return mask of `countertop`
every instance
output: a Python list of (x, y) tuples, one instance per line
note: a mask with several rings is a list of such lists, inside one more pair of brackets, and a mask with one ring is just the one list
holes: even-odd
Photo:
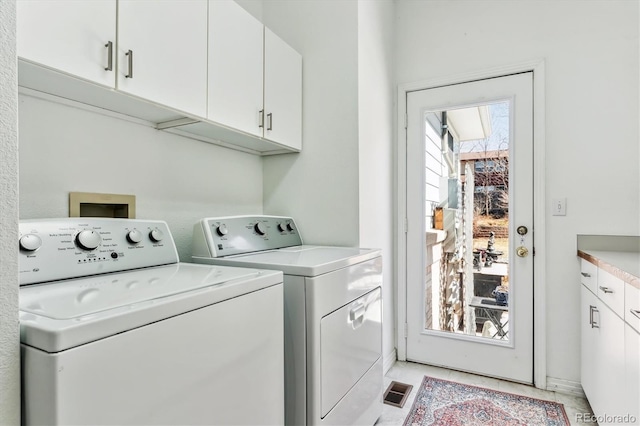
[(640, 237), (625, 237), (625, 242), (629, 242), (633, 243), (629, 245), (622, 244), (623, 250), (614, 250), (615, 244), (609, 244), (619, 237), (613, 236), (602, 236), (603, 240), (605, 244), (597, 244), (596, 236), (586, 236), (581, 241), (581, 236), (578, 236), (578, 257), (579, 257), (593, 264), (626, 282), (640, 289), (640, 244), (636, 245), (633, 239), (637, 238), (640, 243)]

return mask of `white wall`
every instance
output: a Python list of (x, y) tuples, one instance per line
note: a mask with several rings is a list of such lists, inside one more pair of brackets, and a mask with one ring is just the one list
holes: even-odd
[(546, 204), (554, 197), (567, 197), (567, 216), (561, 217), (546, 215), (546, 253), (537, 253), (544, 257), (548, 268), (544, 277), (537, 277), (537, 285), (546, 285), (546, 303), (547, 339), (547, 376), (576, 382), (580, 380), (579, 269), (576, 253), (576, 234), (583, 233), (640, 234), (639, 125), (638, 2), (622, 0), (512, 1), (431, 1), (397, 0), (397, 80), (401, 83), (415, 82), (454, 74), (461, 74), (539, 59), (545, 59), (546, 97)]
[(260, 157), (158, 131), (153, 128), (20, 94), (19, 102), (20, 158), (20, 219), (68, 216), (68, 193), (76, 191), (136, 195), (136, 218), (165, 220), (169, 224), (182, 261), (190, 261), (192, 229), (194, 223), (201, 217), (227, 215), (262, 213), (262, 161)]
[(20, 425), (20, 368), (18, 306), (18, 270), (16, 249), (18, 237), (17, 219), (18, 215), (18, 167), (17, 111), (16, 36), (15, 28), (16, 16), (15, 0), (3, 1), (0, 7), (0, 195), (0, 333), (0, 425)]
[(242, 7), (257, 19), (261, 22), (263, 19), (263, 6), (262, 1), (258, 0), (234, 0)]
[(377, 247), (382, 249), (383, 262), (383, 354), (386, 368), (395, 360), (395, 294), (393, 282), (394, 273), (393, 226), (394, 148), (393, 150), (395, 108), (394, 104), (395, 94), (393, 55), (395, 6), (392, 0), (378, 1), (358, 0), (358, 126), (359, 212), (359, 245), (365, 247)]
[(352, 0), (334, 1), (311, 0), (300, 2), (270, 0), (263, 3), (263, 22), (303, 55), (303, 149), (301, 153), (266, 158), (264, 164), (264, 213), (290, 215), (296, 218), (306, 243), (317, 244), (374, 247), (382, 249), (384, 274), (383, 304), (384, 308), (383, 354), (386, 364), (395, 360), (394, 351), (395, 346), (393, 272), (393, 157), (394, 77), (393, 61), (394, 3), (390, 0), (373, 2)]
[(355, 246), (359, 243), (358, 122), (358, 59), (357, 4), (356, 0), (334, 1), (310, 0), (304, 1), (270, 0), (263, 3), (263, 22), (303, 56), (303, 144), (301, 153), (267, 157), (264, 162), (264, 211), (268, 214), (293, 215), (303, 233), (304, 243)]

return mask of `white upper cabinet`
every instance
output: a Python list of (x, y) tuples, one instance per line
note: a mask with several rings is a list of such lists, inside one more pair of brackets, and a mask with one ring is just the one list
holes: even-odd
[(207, 0), (171, 0), (155, 1), (133, 0), (118, 0), (118, 58), (117, 89), (145, 99), (202, 117), (206, 117), (207, 93)]
[(261, 124), (263, 116), (263, 24), (232, 0), (211, 0), (209, 4), (209, 78), (208, 119), (259, 137), (263, 136)]
[(265, 113), (264, 134), (265, 138), (285, 145), (298, 150), (302, 149), (302, 59), (301, 55), (279, 38), (269, 29), (265, 27), (264, 50), (264, 109)]
[(302, 58), (233, 0), (17, 0), (18, 85), (29, 94), (98, 108), (105, 111), (143, 120), (161, 130), (258, 155), (270, 155), (301, 150)]
[(54, 1), (48, 0), (17, 0), (17, 53), (20, 58), (32, 62), (109, 87), (115, 87), (116, 12), (116, 0), (68, 1), (60, 0)]
[(208, 119), (297, 150), (301, 150), (302, 58), (298, 53), (235, 2), (231, 0), (209, 0), (209, 82)]

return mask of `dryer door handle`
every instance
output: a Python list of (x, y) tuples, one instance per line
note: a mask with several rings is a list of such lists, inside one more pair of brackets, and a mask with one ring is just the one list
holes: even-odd
[(349, 313), (349, 318), (355, 328), (359, 327), (363, 322), (366, 311), (366, 305), (362, 302), (357, 302), (351, 309)]

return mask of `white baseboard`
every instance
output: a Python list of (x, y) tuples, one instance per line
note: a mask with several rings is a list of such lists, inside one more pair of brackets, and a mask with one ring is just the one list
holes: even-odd
[(388, 371), (392, 368), (395, 363), (397, 359), (397, 355), (395, 347), (388, 355), (384, 356), (383, 357), (383, 374), (386, 375)]
[(576, 382), (547, 376), (546, 390), (553, 391), (560, 393), (576, 396), (584, 398), (586, 397), (580, 383)]

